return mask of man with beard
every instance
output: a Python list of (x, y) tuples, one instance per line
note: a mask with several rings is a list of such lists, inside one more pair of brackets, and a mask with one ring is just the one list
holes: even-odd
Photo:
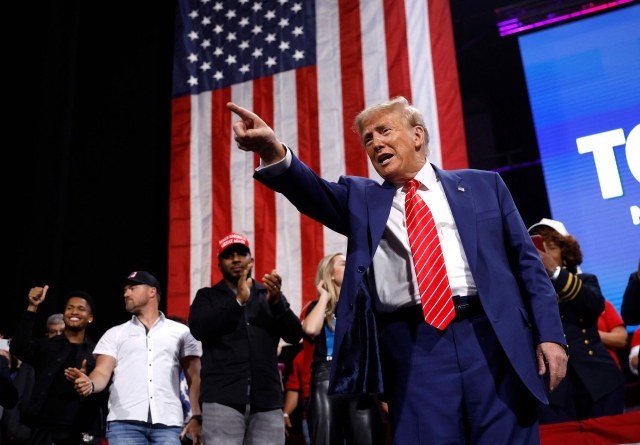
[(35, 367), (36, 379), (31, 398), (27, 403), (22, 419), (24, 424), (33, 428), (31, 444), (75, 445), (79, 443), (91, 443), (100, 439), (99, 399), (95, 397), (84, 400), (76, 394), (73, 384), (65, 379), (64, 370), (70, 366), (92, 371), (95, 365), (95, 360), (92, 354), (95, 344), (85, 333), (86, 327), (93, 321), (94, 307), (93, 299), (88, 293), (81, 291), (73, 291), (66, 296), (63, 316), (64, 330), (62, 334), (50, 338), (42, 337), (32, 341), (33, 329), (37, 308), (44, 301), (49, 287), (33, 287), (29, 293), (29, 304), (27, 310), (22, 316), (16, 333), (10, 345), (10, 352), (23, 362)]
[[(182, 437), (189, 432), (195, 444), (201, 443), (201, 417), (197, 399), (200, 382), (200, 354), (197, 343), (186, 326), (168, 319), (159, 310), (161, 288), (156, 278), (144, 270), (130, 273), (125, 281), (124, 292), (126, 310), (133, 314), (132, 320), (106, 331), (93, 352), (97, 360), (95, 370), (88, 376), (76, 368), (71, 368), (66, 371), (67, 378), (75, 382), (76, 391), (83, 396), (103, 391), (113, 377), (109, 400), (109, 410), (106, 436), (110, 445), (145, 445), (150, 443), (179, 444)], [(184, 370), (190, 393), (193, 416), (184, 430), (182, 408), (179, 393), (180, 370)]]
[(190, 309), (189, 324), (194, 337), (203, 342), (202, 384), (200, 398), (203, 408), (203, 438), (206, 445), (277, 445), (284, 443), (283, 392), (278, 368), (277, 349), (280, 338), (291, 344), (299, 343), (302, 333), (300, 322), (281, 293), (281, 277), (274, 271), (263, 278), (264, 286), (249, 277), (253, 264), (248, 240), (242, 235), (231, 233), (218, 242), (217, 254), (223, 279), (212, 287), (199, 289)]

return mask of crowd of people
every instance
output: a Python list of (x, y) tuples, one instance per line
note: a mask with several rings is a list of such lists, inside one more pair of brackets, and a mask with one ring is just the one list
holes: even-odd
[[(302, 406), (305, 442), (312, 445), (466, 443), (539, 444), (539, 425), (620, 414), (624, 411), (625, 382), (614, 350), (627, 346), (626, 324), (640, 324), (640, 267), (630, 275), (620, 316), (602, 295), (596, 275), (581, 272), (582, 251), (561, 222), (545, 219), (526, 230), (505, 185), (496, 173), (467, 170), (449, 172), (428, 164), (428, 136), (421, 114), (402, 97), (365, 109), (355, 121), (364, 147), (384, 183), (348, 176), (333, 184), (322, 179), (295, 157), (258, 115), (230, 103), (229, 108), (241, 118), (233, 127), (239, 148), (261, 156), (255, 179), (284, 194), (299, 210), (349, 238), (347, 253), (332, 253), (319, 262), (315, 279), (317, 298), (295, 315), (281, 291), (282, 277), (276, 272), (252, 278), (253, 258), (248, 239), (234, 232), (219, 240), (216, 253), (222, 281), (198, 291), (193, 300), (188, 321), (163, 315), (158, 306), (163, 294), (158, 280), (148, 272), (136, 270), (123, 279), (124, 304), (132, 319), (107, 331), (95, 344), (85, 333), (97, 314), (89, 293), (75, 290), (65, 297), (64, 313), (48, 317), (45, 336), (34, 336), (36, 313), (48, 293), (48, 286), (31, 288), (27, 307), (11, 340), (0, 343), (1, 393), (0, 443), (60, 445), (98, 444), (104, 436), (111, 445), (196, 443), (209, 445), (282, 444), (292, 427), (291, 415)], [(277, 361), (280, 342), (302, 346), (284, 380)], [(628, 360), (637, 375), (640, 338), (636, 331)]]

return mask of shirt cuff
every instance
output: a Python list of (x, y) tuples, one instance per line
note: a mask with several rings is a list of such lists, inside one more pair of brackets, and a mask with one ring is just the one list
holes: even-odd
[(261, 175), (265, 177), (272, 177), (277, 176), (283, 173), (290, 167), (292, 160), (292, 155), (290, 150), (286, 145), (282, 144), (286, 151), (286, 154), (284, 158), (277, 162), (269, 165), (264, 165), (261, 158), (259, 166), (256, 168), (256, 172), (260, 172)]

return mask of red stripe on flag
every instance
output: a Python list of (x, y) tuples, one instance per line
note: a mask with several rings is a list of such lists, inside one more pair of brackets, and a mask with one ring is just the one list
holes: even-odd
[(184, 318), (188, 318), (190, 303), (190, 199), (190, 143), (191, 121), (191, 96), (185, 96), (172, 100), (171, 148), (169, 214), (169, 228), (168, 277), (167, 294), (172, 298), (167, 298), (167, 312)]
[[(296, 86), (298, 129), (298, 141), (299, 159), (312, 169), (319, 175), (321, 171), (319, 139), (319, 120), (317, 78), (317, 70), (315, 66), (310, 66), (296, 71)], [(302, 214), (300, 218), (301, 240), (301, 275), (302, 306), (317, 298), (314, 282), (315, 274), (317, 266), (324, 254), (323, 228), (320, 223)]]
[(231, 182), (230, 174), (231, 164), (231, 135), (232, 113), (226, 108), (226, 104), (231, 101), (231, 87), (226, 88), (212, 91), (211, 122), (212, 185), (212, 222), (211, 241), (212, 245), (211, 278), (211, 284), (216, 283), (222, 279), (222, 275), (219, 270), (216, 250), (217, 242), (232, 231), (232, 221)]
[(368, 171), (367, 158), (359, 137), (353, 128), (353, 123), (358, 113), (365, 108), (361, 39), (361, 29), (359, 3), (351, 0), (339, 0), (340, 53), (342, 97), (345, 162), (346, 174), (359, 176), (368, 177)]
[(468, 168), (468, 163), (464, 125), (455, 50), (449, 4), (449, 1), (428, 1), (428, 13), (435, 88), (441, 144), (441, 152), (443, 168), (448, 169)]
[(412, 99), (411, 80), (407, 39), (407, 31), (405, 6), (404, 0), (384, 0), (384, 13), (386, 44), (388, 82), (389, 98), (403, 96), (411, 103)]
[[(257, 181), (254, 181), (254, 226), (255, 234), (254, 245), (252, 250), (255, 260), (254, 272), (253, 276), (261, 281), (264, 274), (270, 273), (276, 267), (276, 214), (275, 193)], [(274, 128), (274, 81), (272, 76), (253, 80), (253, 112), (260, 116), (268, 126)], [(254, 167), (259, 166), (259, 156), (254, 153)]]

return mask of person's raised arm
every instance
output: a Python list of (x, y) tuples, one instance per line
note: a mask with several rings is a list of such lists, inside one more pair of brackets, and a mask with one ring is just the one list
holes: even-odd
[(103, 391), (107, 386), (115, 367), (116, 361), (115, 357), (108, 355), (102, 354), (97, 356), (95, 368), (88, 377), (83, 371), (76, 368), (67, 368), (65, 371), (65, 376), (67, 380), (72, 381), (78, 394), (85, 397), (95, 392), (96, 393)]
[(320, 334), (324, 326), (326, 307), (330, 299), (330, 295), (324, 287), (324, 280), (321, 280), (317, 287), (319, 297), (316, 305), (305, 318), (302, 324), (302, 330), (307, 336), (313, 339)]
[(22, 316), (15, 334), (10, 346), (11, 354), (15, 355), (20, 360), (35, 366), (35, 364), (40, 354), (40, 345), (32, 339), (34, 322), (35, 322), (37, 309), (44, 302), (49, 286), (45, 285), (44, 287), (35, 287), (30, 289), (28, 296), (28, 305), (27, 310)]
[(233, 128), (235, 135), (234, 139), (241, 150), (254, 152), (259, 155), (264, 165), (268, 165), (273, 164), (283, 159), (286, 154), (286, 149), (276, 137), (274, 132), (259, 116), (248, 110), (231, 102), (227, 104), (228, 109), (237, 115), (241, 120), (234, 123)]

